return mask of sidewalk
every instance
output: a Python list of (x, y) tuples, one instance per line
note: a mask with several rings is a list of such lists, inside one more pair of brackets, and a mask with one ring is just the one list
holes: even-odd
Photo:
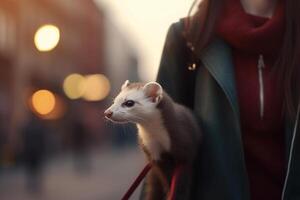
[[(25, 185), (26, 175), (24, 169), (14, 169), (6, 170), (0, 174), (0, 199), (3, 200), (119, 200), (124, 193), (143, 167), (145, 160), (143, 155), (140, 150), (131, 148), (132, 149), (127, 149), (113, 150), (109, 149), (91, 153), (90, 156), (90, 169), (85, 171), (80, 170), (80, 172), (77, 170), (71, 155), (65, 155), (49, 162), (45, 168), (43, 188), (38, 194), (34, 194), (27, 191)], [(133, 196), (132, 200), (138, 199), (139, 190)]]

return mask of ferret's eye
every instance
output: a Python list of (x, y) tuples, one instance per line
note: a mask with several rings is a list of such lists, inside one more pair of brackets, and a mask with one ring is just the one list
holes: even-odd
[(126, 107), (133, 107), (135, 104), (136, 103), (132, 100), (129, 100), (125, 101), (122, 105)]

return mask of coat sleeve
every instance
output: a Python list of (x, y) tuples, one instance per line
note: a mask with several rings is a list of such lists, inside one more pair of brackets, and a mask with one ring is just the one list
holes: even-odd
[(186, 40), (184, 38), (182, 33), (184, 28), (183, 21), (181, 21), (171, 25), (168, 31), (162, 55), (157, 77), (157, 82), (159, 82), (167, 93), (173, 98), (173, 100), (188, 107), (192, 108), (194, 99), (194, 91), (195, 71), (188, 70), (188, 66), (191, 58), (191, 53), (189, 49), (186, 44)]
[[(183, 26), (183, 22), (181, 21), (171, 25), (168, 31), (166, 39), (164, 46), (160, 64), (157, 77), (157, 82), (161, 84), (164, 89), (176, 102), (184, 105), (191, 108), (193, 107), (194, 95), (194, 91), (195, 71), (188, 71), (188, 64), (190, 53), (188, 48), (187, 48), (185, 40), (182, 35)], [(141, 195), (140, 196), (140, 200), (146, 200), (146, 194), (147, 181), (145, 181), (142, 187)]]

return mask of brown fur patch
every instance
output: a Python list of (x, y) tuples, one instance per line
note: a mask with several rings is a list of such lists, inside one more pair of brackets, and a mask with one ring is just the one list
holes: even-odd
[(129, 83), (129, 85), (125, 88), (132, 89), (142, 89), (145, 85), (145, 83), (133, 82), (135, 83)]

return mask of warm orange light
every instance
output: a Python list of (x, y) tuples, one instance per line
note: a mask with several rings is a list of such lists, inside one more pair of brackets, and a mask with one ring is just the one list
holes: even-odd
[(62, 97), (57, 94), (55, 94), (55, 106), (53, 110), (48, 114), (43, 116), (44, 119), (52, 120), (56, 120), (62, 118), (64, 115), (66, 111), (67, 107), (67, 106), (64, 101)]
[(85, 77), (85, 90), (83, 94), (83, 98), (88, 101), (98, 101), (102, 100), (107, 97), (110, 91), (110, 83), (108, 79), (104, 75), (100, 74), (92, 74), (94, 75), (89, 75)]
[(63, 89), (64, 91), (67, 97), (68, 97), (71, 99), (76, 99), (80, 98), (83, 94), (85, 90), (85, 78), (81, 75), (76, 73), (68, 75), (64, 80), (63, 87)]
[(56, 102), (54, 94), (48, 90), (38, 90), (32, 95), (31, 100), (32, 106), (35, 111), (41, 115), (46, 115), (53, 111)]
[(54, 49), (57, 45), (59, 43), (60, 37), (60, 33), (59, 28), (53, 25), (49, 24), (48, 24), (40, 27), (35, 34), (34, 38), (34, 42), (36, 47), (38, 50), (43, 52), (46, 51), (50, 51)]

